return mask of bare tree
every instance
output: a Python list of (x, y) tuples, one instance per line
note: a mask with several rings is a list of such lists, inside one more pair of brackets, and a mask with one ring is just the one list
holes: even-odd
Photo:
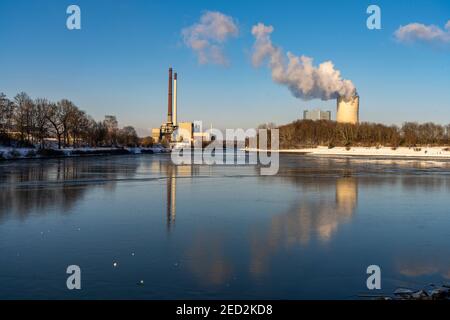
[(59, 109), (57, 105), (52, 103), (51, 105), (50, 103), (49, 109), (47, 115), (47, 120), (49, 121), (50, 127), (50, 131), (55, 138), (56, 136), (56, 138), (58, 142), (58, 149), (61, 149), (62, 143), (62, 139), (64, 130), (63, 126), (61, 122), (61, 117), (59, 113)]
[(120, 130), (119, 129), (118, 138), (118, 143), (124, 146), (128, 146), (133, 147), (137, 145), (139, 141), (137, 134), (133, 126), (127, 126)]
[(51, 125), (49, 120), (49, 116), (52, 112), (51, 105), (48, 100), (44, 99), (36, 99), (34, 103), (35, 107), (34, 118), (35, 116), (34, 123), (34, 130), (33, 134), (38, 140), (41, 148), (45, 148), (45, 138), (49, 137), (50, 131), (50, 127)]
[(33, 125), (33, 119), (34, 105), (31, 99), (25, 92), (20, 93), (14, 98), (16, 106), (14, 116), (15, 127), (18, 132), (20, 136), (21, 141), (26, 141), (31, 142), (31, 136)]

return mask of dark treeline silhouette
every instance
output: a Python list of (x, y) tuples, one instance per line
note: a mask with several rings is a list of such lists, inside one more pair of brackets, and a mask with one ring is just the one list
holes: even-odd
[(78, 147), (89, 146), (93, 147), (104, 146), (136, 146), (139, 142), (135, 129), (130, 126), (119, 129), (115, 116), (107, 116), (104, 121), (97, 121), (80, 109), (71, 101), (64, 99), (55, 103), (43, 98), (31, 99), (25, 92), (17, 94), (11, 101), (5, 94), (0, 93), (0, 145), (12, 145), (18, 147), (26, 147), (37, 146), (43, 149), (54, 143), (58, 148), (67, 147)]
[(279, 127), (280, 141), (280, 148), (298, 148), (303, 147), (326, 146), (332, 147), (337, 146), (383, 146), (395, 148), (401, 146), (409, 147), (424, 146), (442, 146), (450, 144), (450, 125), (444, 126), (432, 123), (419, 124), (414, 122), (406, 122), (400, 127), (394, 125), (390, 126), (374, 123), (346, 124), (323, 120), (316, 121), (308, 120), (299, 120), (292, 123), (285, 125)]

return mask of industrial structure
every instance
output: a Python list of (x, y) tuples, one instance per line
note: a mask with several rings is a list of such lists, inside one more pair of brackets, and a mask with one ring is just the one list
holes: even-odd
[(173, 69), (169, 67), (168, 94), (167, 121), (158, 128), (152, 128), (152, 138), (155, 143), (159, 143), (164, 140), (165, 142), (175, 144), (180, 142), (193, 144), (194, 140), (201, 141), (209, 141), (211, 138), (209, 133), (205, 133), (201, 131), (201, 125), (199, 129), (195, 127), (193, 122), (178, 122), (178, 109), (177, 92), (178, 88), (177, 85), (178, 77), (177, 73), (173, 73)]
[(177, 141), (180, 142), (189, 142), (193, 140), (194, 130), (194, 124), (191, 122), (180, 122), (179, 125), (179, 131), (177, 135)]
[(355, 124), (359, 123), (359, 96), (356, 92), (352, 98), (339, 97), (337, 100), (337, 114), (336, 121), (339, 123), (348, 123)]
[[(164, 137), (168, 142), (172, 141), (172, 136), (177, 127), (177, 125), (173, 120), (173, 98), (174, 100), (173, 93), (173, 83), (172, 72), (173, 72), (172, 68), (169, 68), (168, 92), (168, 113), (167, 122), (162, 124), (160, 128), (159, 137), (158, 141), (163, 139)], [(175, 72), (175, 79), (177, 78), (177, 74)], [(177, 98), (175, 94), (175, 102)], [(175, 119), (177, 118), (175, 115)]]
[(312, 120), (316, 121), (317, 120), (331, 120), (331, 111), (323, 111), (319, 109), (316, 109), (312, 110), (305, 110), (303, 114), (303, 119), (306, 120)]

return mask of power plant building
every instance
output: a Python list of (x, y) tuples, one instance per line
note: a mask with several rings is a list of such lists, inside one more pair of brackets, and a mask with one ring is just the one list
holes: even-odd
[(180, 142), (192, 142), (194, 133), (194, 124), (191, 122), (180, 122), (178, 126), (178, 139), (176, 139)]
[(153, 128), (151, 132), (151, 135), (154, 143), (159, 143), (161, 138), (161, 129), (159, 128)]
[(303, 114), (303, 119), (306, 120), (315, 120), (313, 121), (320, 120), (331, 120), (331, 111), (323, 111), (319, 109), (314, 109), (316, 110), (305, 110)]
[(152, 137), (154, 142), (158, 143), (163, 141), (171, 143), (182, 142), (186, 142), (193, 143), (194, 139), (201, 138), (204, 142), (209, 135), (210, 134), (200, 134), (200, 132), (194, 132), (194, 122), (178, 122), (177, 115), (177, 84), (178, 78), (177, 73), (173, 73), (173, 69), (169, 67), (168, 92), (167, 118), (167, 122), (163, 123), (159, 128), (152, 128)]
[(354, 96), (348, 99), (344, 97), (339, 97), (337, 100), (337, 117), (336, 119), (338, 123), (348, 123), (355, 124), (359, 123), (359, 95), (355, 94)]

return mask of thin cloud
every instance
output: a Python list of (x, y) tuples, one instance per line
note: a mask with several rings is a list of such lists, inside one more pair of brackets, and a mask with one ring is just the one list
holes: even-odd
[(223, 44), (231, 37), (235, 37), (238, 35), (239, 31), (237, 24), (232, 17), (222, 14), (224, 13), (207, 11), (200, 17), (200, 21), (189, 27), (185, 28), (181, 32), (185, 45), (193, 50), (196, 54), (200, 64), (212, 64), (227, 65), (228, 61), (223, 52)]
[(435, 25), (427, 25), (419, 23), (411, 23), (405, 26), (401, 26), (395, 31), (394, 36), (399, 42), (406, 43), (422, 42), (438, 44), (450, 44), (450, 19), (446, 24), (443, 29)]

